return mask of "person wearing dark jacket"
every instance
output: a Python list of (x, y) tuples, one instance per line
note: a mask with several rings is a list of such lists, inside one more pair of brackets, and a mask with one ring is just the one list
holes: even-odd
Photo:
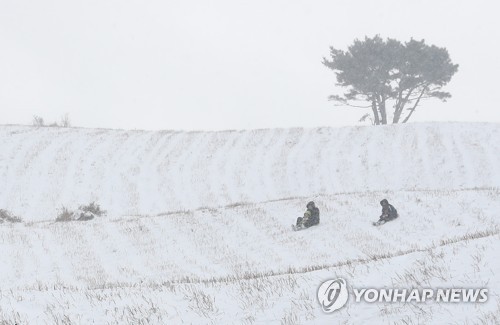
[(377, 224), (382, 224), (384, 223), (395, 219), (398, 218), (398, 214), (396, 209), (386, 200), (388, 199), (383, 199), (380, 203), (382, 207), (382, 214)]
[(320, 219), (320, 215), (319, 210), (315, 205), (314, 201), (310, 201), (306, 206), (307, 210), (305, 212), (303, 217), (299, 217), (297, 218), (296, 227), (299, 228), (306, 228), (319, 224)]

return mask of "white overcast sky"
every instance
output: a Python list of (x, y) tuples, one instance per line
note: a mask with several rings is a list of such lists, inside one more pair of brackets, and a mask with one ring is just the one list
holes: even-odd
[(415, 112), (413, 121), (500, 121), (500, 108), (498, 103), (500, 67), (500, 30), (498, 1), (468, 1), (446, 0), (405, 1), (397, 0), (317, 1), (229, 0), (165, 1), (89, 0), (84, 1), (56, 0), (0, 0), (0, 124), (30, 124), (34, 115), (42, 116), (47, 121), (57, 120), (66, 112), (75, 126), (138, 129), (240, 129), (273, 127), (357, 125), (363, 111), (350, 108), (336, 108), (326, 98), (335, 91), (335, 74), (321, 64), (322, 58), (329, 55), (329, 46), (344, 49), (356, 38), (378, 34), (406, 41), (413, 37), (448, 49), (453, 62), (460, 64), (459, 71), (446, 88), (454, 97), (447, 102), (430, 101)]

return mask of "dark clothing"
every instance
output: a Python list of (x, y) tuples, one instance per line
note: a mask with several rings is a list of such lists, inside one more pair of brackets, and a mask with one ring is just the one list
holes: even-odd
[(298, 216), (296, 225), (299, 226), (303, 226), (306, 228), (319, 224), (320, 219), (319, 210), (317, 207), (311, 207), (313, 208), (308, 208), (304, 214), (304, 217), (299, 217)]
[(397, 218), (398, 216), (397, 210), (390, 204), (386, 204), (388, 205), (383, 206), (382, 211), (382, 215), (380, 216), (380, 220), (382, 220), (389, 221)]
[(309, 226), (311, 226), (319, 224), (320, 220), (320, 213), (318, 208), (316, 207), (315, 207), (310, 210), (311, 212), (311, 216), (309, 220)]

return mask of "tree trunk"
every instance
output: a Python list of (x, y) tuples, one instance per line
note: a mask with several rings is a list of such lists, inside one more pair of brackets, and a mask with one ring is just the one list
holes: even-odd
[(405, 104), (403, 101), (396, 106), (395, 112), (393, 118), (393, 124), (398, 124), (401, 117), (402, 112), (405, 105)]
[(381, 124), (386, 125), (387, 123), (387, 117), (385, 101), (386, 100), (384, 95), (381, 95), (380, 98), (379, 103), (379, 107), (381, 119)]
[(395, 109), (393, 119), (393, 124), (397, 124), (398, 123), (401, 116), (402, 110), (404, 106), (404, 104), (402, 100), (401, 95), (397, 102), (395, 106)]
[(399, 91), (398, 94), (398, 98), (394, 107), (395, 108), (394, 113), (393, 120), (393, 124), (395, 124), (399, 122), (400, 117), (402, 109), (403, 101), (402, 95), (402, 91)]
[(375, 99), (375, 97), (373, 97), (372, 100), (372, 109), (374, 117), (374, 121), (375, 125), (379, 125), (380, 124), (380, 120), (377, 107), (377, 103)]

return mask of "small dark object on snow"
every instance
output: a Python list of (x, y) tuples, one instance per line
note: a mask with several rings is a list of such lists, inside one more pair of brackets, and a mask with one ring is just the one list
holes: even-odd
[(315, 205), (314, 201), (310, 201), (306, 206), (307, 210), (305, 212), (303, 217), (298, 217), (296, 223), (297, 224), (293, 227), (296, 231), (297, 230), (310, 227), (319, 224), (320, 218), (320, 214), (319, 210)]
[(382, 207), (382, 214), (377, 222), (374, 222), (373, 225), (377, 225), (375, 226), (381, 225), (389, 221), (391, 221), (399, 217), (399, 216), (396, 209), (386, 200), (388, 199), (383, 199), (380, 203)]

